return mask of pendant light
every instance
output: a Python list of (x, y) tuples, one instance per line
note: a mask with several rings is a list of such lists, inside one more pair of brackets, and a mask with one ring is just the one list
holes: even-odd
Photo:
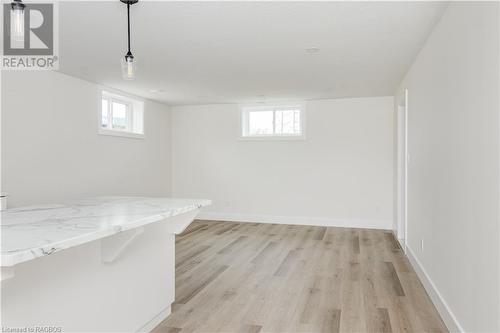
[(122, 58), (122, 75), (125, 80), (134, 80), (136, 72), (137, 67), (137, 63), (131, 51), (130, 46), (130, 6), (138, 2), (138, 0), (119, 0), (127, 5), (127, 16), (128, 32), (127, 36), (128, 46), (128, 50), (124, 58)]
[(21, 0), (13, 0), (11, 4), (11, 11), (10, 15), (11, 25), (11, 35), (14, 40), (19, 41), (24, 41), (24, 14), (25, 4), (23, 4)]

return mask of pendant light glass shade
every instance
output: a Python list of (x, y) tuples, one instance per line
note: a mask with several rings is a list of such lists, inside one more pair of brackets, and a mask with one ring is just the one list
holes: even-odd
[(11, 35), (14, 40), (22, 42), (24, 41), (24, 11), (25, 5), (19, 0), (14, 0), (11, 4), (10, 21), (11, 19)]
[(122, 59), (122, 73), (123, 79), (128, 80), (134, 80), (136, 75), (137, 69), (137, 62), (134, 58), (132, 54), (130, 52), (123, 58)]
[(131, 37), (130, 20), (130, 6), (138, 2), (138, 0), (119, 0), (127, 5), (127, 42), (128, 50), (124, 58), (122, 58), (122, 73), (123, 79), (128, 80), (134, 80), (136, 75), (137, 68), (137, 64), (135, 59), (131, 51), (131, 45), (130, 41)]

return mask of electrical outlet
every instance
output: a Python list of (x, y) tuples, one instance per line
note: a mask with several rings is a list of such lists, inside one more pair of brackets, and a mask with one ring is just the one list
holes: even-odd
[(421, 239), (421, 252), (424, 252), (424, 239)]

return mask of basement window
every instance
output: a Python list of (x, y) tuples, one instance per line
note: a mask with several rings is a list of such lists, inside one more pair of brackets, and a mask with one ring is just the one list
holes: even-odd
[(144, 105), (143, 101), (129, 97), (116, 94), (111, 92), (103, 91), (101, 96), (100, 111), (98, 119), (99, 131), (98, 129), (99, 134), (139, 138), (144, 138)]
[(305, 109), (303, 104), (299, 103), (294, 103), (290, 104), (241, 106), (241, 137), (245, 139), (305, 139), (304, 129), (305, 117)]

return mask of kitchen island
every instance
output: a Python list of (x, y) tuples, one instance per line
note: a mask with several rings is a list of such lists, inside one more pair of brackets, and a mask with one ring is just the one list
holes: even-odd
[(88, 199), (57, 205), (44, 205), (9, 209), (1, 213), (2, 328), (52, 329), (63, 332), (148, 332), (170, 314), (170, 308), (175, 296), (175, 234), (181, 233), (192, 221), (202, 207), (210, 205), (210, 200), (130, 197), (105, 197)]

